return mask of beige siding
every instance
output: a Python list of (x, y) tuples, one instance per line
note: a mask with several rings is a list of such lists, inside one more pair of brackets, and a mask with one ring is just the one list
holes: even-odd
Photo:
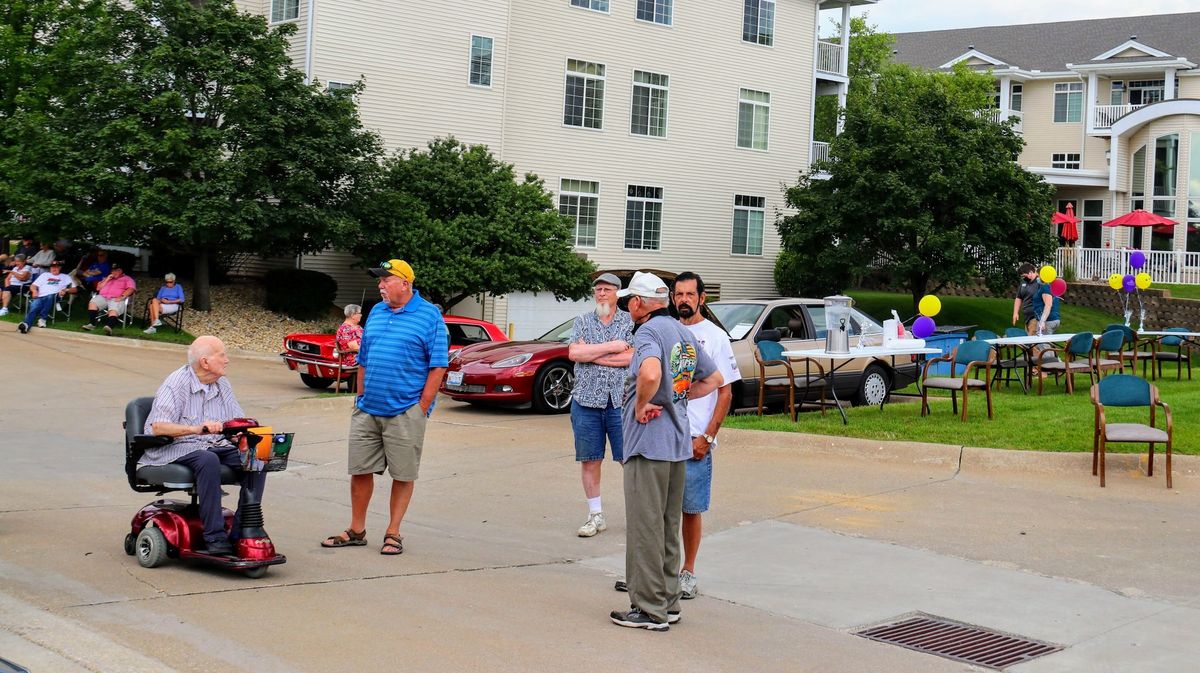
[[(1020, 157), (1020, 163), (1027, 167), (1050, 167), (1053, 153), (1075, 153), (1092, 154), (1092, 144), (1088, 143), (1085, 153), (1084, 123), (1057, 123), (1053, 122), (1054, 106), (1054, 84), (1058, 82), (1073, 82), (1077, 79), (1033, 80), (1024, 82), (1023, 99), (1023, 135), (1027, 144)], [(1103, 152), (1106, 147), (1100, 147), (1100, 162), (1103, 162)], [(1085, 156), (1084, 161), (1091, 165), (1090, 156)], [(1084, 99), (1086, 103), (1087, 95), (1085, 82)], [(1086, 118), (1086, 104), (1083, 111)]]
[(1200, 76), (1192, 75), (1187, 76), (1181, 75), (1178, 80), (1179, 84), (1179, 90), (1177, 94), (1179, 98), (1183, 98), (1200, 99)]
[(328, 250), (319, 254), (302, 256), (299, 260), (299, 268), (327, 273), (337, 281), (338, 287), (335, 303), (339, 305), (350, 303), (361, 304), (364, 298), (373, 299), (378, 296), (377, 281), (369, 276), (357, 258), (346, 252)]
[[(296, 68), (303, 70), (305, 66), (305, 47), (307, 36), (307, 24), (309, 8), (312, 3), (311, 0), (299, 0), (299, 14), (297, 18), (286, 22), (270, 23), (271, 0), (236, 0), (237, 7), (242, 11), (261, 15), (267, 18), (269, 25), (273, 27), (285, 23), (296, 23), (296, 31), (291, 40), (291, 47), (288, 51), (288, 55)], [(324, 7), (324, 2), (319, 6)]]

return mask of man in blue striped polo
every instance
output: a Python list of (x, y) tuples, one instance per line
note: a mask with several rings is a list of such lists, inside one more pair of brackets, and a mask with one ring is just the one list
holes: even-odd
[(350, 475), (352, 514), (349, 528), (322, 541), (324, 548), (366, 545), (366, 516), (374, 485), (374, 475), (387, 470), (392, 479), (388, 524), (380, 554), (397, 555), (403, 552), (400, 526), (411, 499), (418, 473), (426, 424), (448, 364), (448, 339), (441, 312), (414, 289), (415, 275), (409, 263), (394, 258), (368, 271), (380, 279), (378, 286), (382, 301), (374, 306), (367, 319), (358, 355), (358, 397), (351, 416), (348, 449), (348, 471)]

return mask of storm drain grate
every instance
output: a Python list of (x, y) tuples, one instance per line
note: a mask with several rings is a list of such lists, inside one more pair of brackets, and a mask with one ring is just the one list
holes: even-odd
[(1061, 650), (1062, 646), (1037, 641), (927, 615), (923, 615), (858, 631), (855, 635), (958, 661), (987, 667), (999, 670)]

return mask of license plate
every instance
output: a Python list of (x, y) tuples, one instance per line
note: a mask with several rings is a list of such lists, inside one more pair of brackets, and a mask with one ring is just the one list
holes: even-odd
[(453, 386), (458, 386), (462, 385), (463, 379), (463, 373), (460, 371), (450, 371), (447, 376), (447, 384)]

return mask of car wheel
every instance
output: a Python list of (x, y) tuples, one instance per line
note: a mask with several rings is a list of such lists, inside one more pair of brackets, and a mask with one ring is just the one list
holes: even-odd
[(891, 379), (886, 369), (878, 364), (871, 364), (863, 372), (854, 400), (854, 405), (880, 405), (887, 401), (891, 388)]
[(303, 383), (307, 386), (314, 389), (326, 389), (334, 383), (334, 379), (315, 376), (303, 373), (301, 373), (300, 377)]
[(535, 410), (541, 413), (563, 413), (569, 411), (574, 381), (573, 367), (565, 363), (557, 362), (544, 367), (538, 374), (534, 383), (532, 405)]
[(154, 568), (165, 562), (168, 557), (168, 544), (161, 530), (153, 526), (148, 526), (139, 533), (136, 539), (136, 553), (139, 564), (146, 568)]

